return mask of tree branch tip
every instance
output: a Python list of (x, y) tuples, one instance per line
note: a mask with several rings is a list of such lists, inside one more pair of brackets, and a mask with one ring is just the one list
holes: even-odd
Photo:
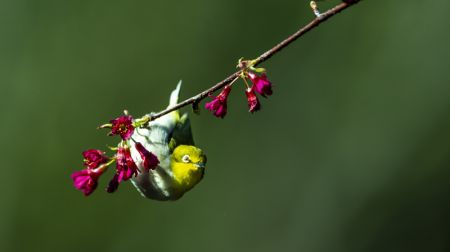
[(253, 60), (245, 60), (242, 56), (238, 61), (237, 67), (239, 70), (224, 79), (213, 86), (203, 91), (198, 94), (179, 103), (172, 107), (150, 115), (149, 120), (144, 126), (148, 125), (148, 123), (175, 110), (186, 106), (190, 104), (195, 114), (198, 114), (199, 104), (202, 100), (209, 96), (218, 90), (222, 89), (227, 86), (231, 86), (237, 79), (242, 78), (245, 71), (250, 70), (259, 73), (265, 73), (265, 68), (254, 68), (258, 65), (264, 62), (296, 40), (331, 17), (345, 9), (346, 9), (362, 0), (342, 0), (342, 2), (322, 13), (319, 10), (317, 3), (319, 0), (314, 1), (310, 1), (310, 6), (316, 18), (309, 23), (300, 28), (299, 30)]

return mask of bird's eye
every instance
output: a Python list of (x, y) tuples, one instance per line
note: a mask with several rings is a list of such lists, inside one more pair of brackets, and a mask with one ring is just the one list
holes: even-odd
[(189, 155), (184, 155), (181, 160), (182, 160), (182, 162), (186, 163), (190, 162), (190, 158)]

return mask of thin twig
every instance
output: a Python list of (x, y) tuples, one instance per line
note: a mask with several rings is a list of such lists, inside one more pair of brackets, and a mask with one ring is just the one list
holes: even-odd
[[(330, 18), (331, 17), (340, 12), (361, 1), (359, 0), (354, 0), (352, 1), (348, 0), (339, 4), (325, 12), (306, 25), (301, 28), (296, 32), (278, 44), (255, 59), (255, 63), (254, 66), (256, 66), (267, 60), (277, 53), (302, 36)], [(210, 88), (198, 94), (179, 103), (174, 106), (164, 110), (157, 113), (152, 114), (149, 119), (151, 121), (162, 116), (179, 109), (185, 106), (192, 104), (198, 104), (202, 100), (212, 93), (222, 88), (232, 82), (236, 78), (240, 76), (241, 70), (239, 70), (213, 86)]]

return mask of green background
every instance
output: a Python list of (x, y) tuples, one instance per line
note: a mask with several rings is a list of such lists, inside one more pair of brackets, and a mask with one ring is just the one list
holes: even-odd
[[(114, 195), (103, 192), (111, 173), (101, 178), (99, 189), (88, 198), (73, 188), (70, 173), (82, 168), (82, 150), (114, 144), (116, 140), (95, 129), (98, 125), (118, 116), (124, 108), (136, 116), (165, 108), (169, 94), (179, 79), (183, 79), (182, 98), (187, 98), (223, 79), (232, 73), (239, 57), (254, 58), (314, 18), (306, 1), (232, 0), (150, 1), (0, 0), (0, 9), (1, 161), (0, 251), (325, 251), (450, 251), (450, 78), (449, 69), (450, 47), (450, 2), (446, 0), (422, 1), (366, 0), (328, 21), (263, 64), (274, 87), (274, 96), (262, 100), (262, 110), (254, 114), (248, 113), (242, 82), (237, 84), (230, 96), (228, 115), (222, 121), (203, 109), (200, 116), (191, 116), (197, 144), (208, 154), (207, 174), (199, 185), (177, 202), (157, 202), (143, 199), (129, 183), (124, 183)], [(323, 10), (339, 2), (331, 0), (318, 6)]]

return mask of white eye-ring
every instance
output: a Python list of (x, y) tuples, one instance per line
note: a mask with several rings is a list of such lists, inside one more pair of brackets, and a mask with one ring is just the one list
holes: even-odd
[(181, 162), (188, 163), (190, 162), (190, 156), (188, 155), (184, 155), (181, 160), (183, 161)]

